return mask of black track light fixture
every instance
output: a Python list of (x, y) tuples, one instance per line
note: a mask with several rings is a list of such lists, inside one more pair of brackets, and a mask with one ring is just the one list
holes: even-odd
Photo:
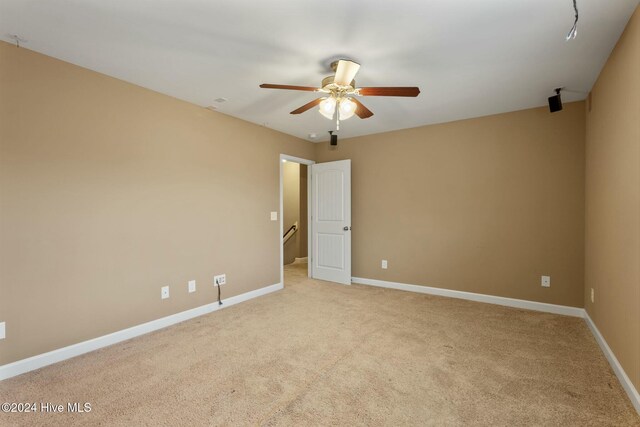
[(563, 108), (562, 104), (561, 95), (560, 93), (563, 88), (557, 88), (555, 89), (556, 95), (552, 96), (548, 98), (549, 109), (551, 113), (558, 112), (556, 111), (561, 111)]
[(334, 131), (328, 131), (330, 135), (330, 145), (333, 146), (337, 146), (338, 140), (338, 135), (334, 135), (333, 132)]

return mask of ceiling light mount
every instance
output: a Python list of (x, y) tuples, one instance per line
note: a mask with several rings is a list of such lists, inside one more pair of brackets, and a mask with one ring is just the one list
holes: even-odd
[(332, 61), (330, 64), (330, 69), (335, 73), (337, 70), (340, 59), (339, 59)]

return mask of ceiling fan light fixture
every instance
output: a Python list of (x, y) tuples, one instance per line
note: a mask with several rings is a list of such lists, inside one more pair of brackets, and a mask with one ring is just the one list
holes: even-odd
[(354, 115), (357, 107), (355, 103), (348, 97), (341, 99), (339, 103), (339, 114), (340, 120), (344, 120), (348, 119)]
[(335, 114), (336, 104), (336, 99), (332, 96), (324, 98), (319, 105), (319, 112), (325, 117), (330, 120), (332, 120)]

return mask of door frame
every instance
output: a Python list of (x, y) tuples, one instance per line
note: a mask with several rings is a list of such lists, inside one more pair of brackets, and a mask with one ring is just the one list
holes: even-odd
[[(312, 188), (311, 181), (311, 165), (315, 164), (315, 161), (301, 158), (285, 154), (280, 154), (279, 159), (279, 232), (278, 237), (280, 257), (280, 282), (284, 287), (284, 253), (282, 241), (284, 212), (283, 211), (283, 160), (303, 164), (307, 166), (307, 212), (308, 252), (307, 256), (309, 260), (313, 258), (312, 243), (311, 202), (311, 192)], [(312, 262), (308, 262), (308, 277), (312, 277)]]

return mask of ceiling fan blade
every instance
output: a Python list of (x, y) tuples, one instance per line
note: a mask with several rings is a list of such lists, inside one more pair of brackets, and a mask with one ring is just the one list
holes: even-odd
[(289, 85), (269, 84), (261, 84), (260, 86), (261, 88), (278, 89), (294, 90), (303, 91), (316, 91), (319, 89), (314, 87), (300, 86)]
[(358, 89), (360, 95), (365, 96), (388, 96), (411, 97), (416, 97), (419, 95), (420, 91), (418, 87), (364, 87)]
[(334, 81), (335, 84), (343, 86), (349, 86), (360, 68), (360, 64), (347, 60), (339, 60), (336, 70)]
[(370, 117), (374, 115), (369, 109), (356, 99), (355, 98), (351, 98), (351, 100), (355, 103), (357, 107), (356, 106), (355, 114), (362, 119), (365, 119)]
[(291, 114), (300, 114), (318, 105), (322, 100), (322, 98), (318, 98), (302, 106), (295, 110), (289, 113)]

